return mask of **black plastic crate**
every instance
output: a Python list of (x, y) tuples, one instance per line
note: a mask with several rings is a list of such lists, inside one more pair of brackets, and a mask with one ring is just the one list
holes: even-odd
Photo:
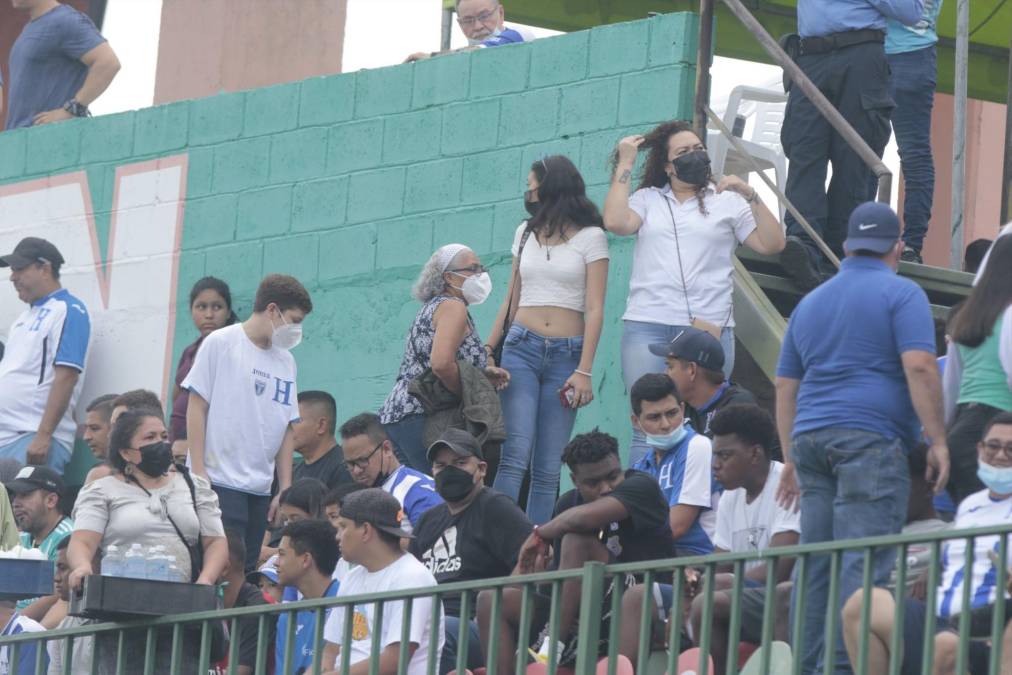
[(70, 615), (103, 620), (119, 620), (216, 610), (219, 606), (215, 586), (186, 583), (93, 575), (84, 579), (82, 594), (72, 594), (69, 611)]
[(18, 600), (53, 595), (54, 563), (49, 560), (29, 560), (9, 558), (0, 558), (0, 600)]

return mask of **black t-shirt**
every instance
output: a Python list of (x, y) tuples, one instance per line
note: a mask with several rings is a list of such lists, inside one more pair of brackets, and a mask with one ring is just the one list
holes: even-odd
[[(508, 576), (515, 566), (520, 547), (534, 528), (524, 513), (508, 496), (486, 487), (463, 512), (453, 515), (445, 502), (426, 511), (414, 528), (415, 537), (411, 542), (410, 550), (430, 571), (440, 584)], [(460, 616), (460, 595), (453, 595), (443, 599), (446, 616)], [(474, 605), (472, 601), (471, 612), (473, 616)]]
[[(239, 640), (238, 665), (254, 668), (256, 664), (257, 646), (257, 640), (259, 625), (259, 615), (239, 618), (237, 629), (238, 635), (230, 636), (230, 640)], [(235, 608), (265, 605), (269, 603), (260, 589), (254, 584), (244, 582), (237, 597)], [(210, 675), (223, 675), (228, 672), (229, 667), (228, 656), (220, 661), (210, 665)], [(274, 633), (276, 621), (267, 621), (267, 645), (274, 645), (275, 639)], [(227, 631), (231, 629), (231, 620), (225, 622)], [(273, 656), (269, 654), (267, 663), (273, 663)]]
[[(635, 562), (662, 559), (672, 557), (674, 548), (669, 521), (669, 508), (659, 485), (653, 477), (645, 473), (630, 469), (625, 472), (625, 479), (608, 496), (619, 500), (625, 507), (629, 515), (625, 520), (614, 522), (606, 529), (601, 530), (598, 536), (608, 549), (616, 562)], [(566, 510), (584, 504), (577, 489), (573, 489), (561, 496), (556, 505), (555, 516)], [(555, 542), (556, 568), (561, 548), (560, 542)]]
[[(750, 391), (734, 383), (730, 383), (721, 393), (719, 397), (707, 408), (702, 411), (697, 411), (686, 403), (685, 410), (686, 417), (697, 432), (711, 439), (714, 435), (710, 428), (711, 421), (715, 414), (726, 407), (733, 405), (758, 405), (758, 401)], [(769, 450), (772, 459), (783, 461), (783, 453), (778, 438), (774, 436), (773, 445)]]
[(340, 485), (354, 482), (346, 467), (342, 449), (339, 444), (335, 446), (311, 464), (304, 462), (297, 464), (293, 470), (293, 481), (305, 478), (311, 478), (322, 481), (330, 490)]

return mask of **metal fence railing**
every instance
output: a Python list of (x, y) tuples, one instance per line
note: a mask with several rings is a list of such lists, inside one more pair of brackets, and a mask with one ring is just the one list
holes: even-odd
[[(1002, 526), (801, 545), (771, 549), (755, 554), (729, 554), (677, 558), (646, 563), (611, 564), (589, 563), (582, 568), (376, 594), (323, 599), (165, 617), (129, 623), (104, 623), (0, 638), (0, 662), (5, 654), (11, 672), (30, 672), (16, 668), (30, 644), (35, 646), (34, 674), (47, 673), (45, 651), (54, 641), (63, 656), (63, 672), (156, 673), (207, 673), (211, 662), (212, 640), (218, 626), (227, 625), (236, 636), (240, 620), (256, 617), (258, 641), (254, 674), (267, 674), (273, 645), (268, 638), (271, 624), (282, 614), (288, 614), (287, 630), (278, 642), (284, 651), (283, 672), (290, 674), (295, 637), (294, 612), (313, 612), (316, 618), (313, 651), (315, 674), (335, 669), (349, 673), (351, 649), (342, 649), (337, 663), (321, 667), (324, 624), (328, 612), (344, 612), (343, 644), (351, 645), (355, 608), (373, 604), (376, 624), (394, 603), (404, 603), (397, 673), (406, 674), (411, 655), (407, 644), (413, 610), (420, 598), (461, 597), (461, 616), (467, 616), (481, 591), (491, 626), (485, 652), (488, 675), (507, 675), (496, 671), (504, 590), (521, 589), (518, 635), (529, 636), (537, 615), (544, 620), (550, 652), (547, 673), (563, 672), (554, 663), (560, 638), (560, 609), (563, 593), (579, 592), (576, 659), (571, 673), (594, 673), (600, 658), (607, 658), (609, 675), (617, 673), (622, 622), (635, 621), (639, 625), (637, 646), (626, 657), (638, 664), (659, 661), (662, 651), (667, 673), (675, 673), (686, 622), (687, 569), (701, 574), (696, 607), (701, 603), (700, 632), (693, 637), (701, 652), (697, 673), (706, 675), (712, 640), (716, 572), (730, 569), (735, 575), (729, 590), (731, 605), (726, 660), (728, 673), (738, 673), (738, 647), (746, 562), (759, 560), (766, 563), (765, 598), (773, 599), (777, 591), (777, 561), (794, 558), (793, 623), (788, 626), (793, 652), (792, 673), (801, 673), (804, 607), (810, 598), (806, 571), (819, 556), (830, 557), (829, 599), (824, 625), (827, 644), (833, 645), (842, 620), (838, 596), (845, 559), (853, 563), (856, 555), (863, 564), (859, 654), (853, 672), (885, 675), (868, 671), (870, 606), (873, 583), (870, 562), (874, 553), (888, 548), (896, 552), (895, 588), (901, 597), (910, 583), (908, 555), (914, 547), (930, 549), (921, 673), (931, 673), (934, 663), (934, 637), (939, 624), (935, 611), (943, 569), (945, 545), (952, 540), (966, 542), (966, 568), (973, 569), (975, 544), (986, 536), (991, 566), (989, 579), (998, 589), (995, 603), (982, 611), (989, 614), (985, 634), (980, 632), (981, 610), (959, 612), (950, 626), (959, 639), (958, 662), (966, 664), (973, 640), (990, 646), (989, 675), (998, 675), (1001, 661), (1012, 522)], [(622, 616), (629, 575), (650, 590), (655, 582), (671, 583), (673, 604), (665, 625), (658, 621), (653, 602), (643, 602), (635, 616)], [(786, 620), (771, 599), (763, 609), (758, 672), (770, 673), (770, 647), (778, 623)], [(103, 657), (93, 648), (90, 664), (71, 663), (75, 642), (90, 639), (108, 646)], [(904, 630), (895, 629), (891, 634), (889, 674), (899, 674), (904, 656)], [(464, 673), (470, 633), (467, 622), (460, 622), (456, 671)], [(528, 662), (528, 640), (518, 639), (515, 674), (525, 673)], [(438, 640), (432, 639), (425, 658), (429, 675), (439, 672)], [(379, 673), (380, 631), (373, 630), (369, 674)], [(238, 672), (238, 640), (228, 645), (228, 673)], [(894, 628), (904, 626), (904, 602), (895, 602)], [(963, 608), (972, 607), (971, 583), (960, 590)], [(441, 603), (435, 602), (428, 620), (440, 626)], [(159, 660), (158, 640), (170, 643), (169, 656)], [(143, 669), (128, 669), (127, 662), (143, 653)], [(606, 634), (602, 634), (602, 617), (610, 613)], [(826, 658), (825, 673), (833, 672), (832, 659)], [(611, 589), (608, 607), (603, 604), (605, 589)]]

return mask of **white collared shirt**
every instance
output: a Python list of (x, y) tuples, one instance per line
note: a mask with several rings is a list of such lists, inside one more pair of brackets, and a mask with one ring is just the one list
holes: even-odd
[[(644, 221), (637, 233), (626, 310), (623, 319), (674, 326), (689, 324), (692, 318), (700, 318), (722, 326), (734, 326), (732, 303), (734, 251), (757, 227), (750, 205), (741, 196), (730, 190), (717, 194), (711, 185), (704, 196), (706, 215), (700, 212), (696, 197), (680, 202), (672, 195), (670, 186), (638, 189), (629, 199), (629, 207)], [(677, 226), (684, 276), (683, 285), (672, 215)]]

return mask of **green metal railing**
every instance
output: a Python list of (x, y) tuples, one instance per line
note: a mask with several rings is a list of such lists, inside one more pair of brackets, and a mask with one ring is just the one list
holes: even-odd
[[(838, 596), (844, 554), (859, 554), (863, 561), (862, 605), (859, 628), (860, 641), (855, 674), (884, 675), (868, 671), (870, 604), (873, 582), (870, 562), (875, 551), (896, 549), (895, 588), (905, 590), (909, 584), (908, 553), (913, 544), (930, 546), (922, 672), (930, 674), (934, 660), (935, 611), (945, 540), (966, 541), (966, 567), (972, 566), (975, 541), (981, 537), (996, 537), (993, 562), (996, 587), (1003, 592), (1008, 580), (1008, 536), (1012, 534), (1012, 522), (1004, 526), (884, 537), (783, 547), (754, 553), (688, 557), (641, 563), (613, 564), (589, 563), (582, 568), (392, 592), (198, 613), (127, 623), (107, 623), (0, 638), (0, 649), (6, 650), (12, 672), (28, 642), (37, 644), (34, 673), (46, 673), (45, 647), (57, 640), (63, 657), (63, 673), (70, 675), (74, 641), (89, 639), (115, 645), (115, 669), (104, 671), (96, 648), (90, 664), (72, 664), (99, 672), (129, 673), (124, 660), (144, 652), (143, 673), (208, 673), (215, 622), (224, 622), (233, 636), (238, 634), (240, 619), (256, 619), (258, 644), (254, 674), (267, 673), (272, 644), (268, 639), (271, 624), (282, 614), (290, 616), (282, 639), (285, 659), (283, 672), (290, 673), (295, 629), (294, 612), (314, 612), (316, 620), (313, 648), (315, 674), (334, 669), (332, 664), (321, 669), (326, 612), (344, 612), (343, 644), (351, 645), (355, 605), (375, 604), (375, 626), (392, 603), (404, 603), (397, 673), (405, 674), (410, 660), (408, 641), (411, 616), (422, 598), (461, 597), (461, 616), (467, 616), (478, 592), (486, 593), (490, 639), (486, 655), (488, 675), (509, 675), (497, 672), (498, 634), (504, 590), (512, 588), (522, 589), (518, 636), (529, 636), (537, 614), (535, 599), (540, 600), (551, 652), (547, 669), (550, 675), (562, 671), (554, 664), (560, 635), (562, 595), (567, 584), (579, 583), (578, 643), (574, 673), (593, 673), (600, 658), (607, 657), (609, 675), (616, 674), (622, 621), (639, 622), (637, 647), (625, 656), (641, 666), (638, 672), (646, 672), (651, 653), (665, 649), (654, 642), (657, 611), (651, 600), (642, 603), (636, 616), (622, 617), (625, 581), (631, 574), (650, 591), (656, 581), (671, 582), (674, 602), (664, 632), (666, 639), (665, 672), (675, 673), (685, 624), (686, 570), (702, 571), (702, 585), (694, 611), (700, 613), (700, 634), (693, 637), (701, 652), (697, 673), (706, 675), (715, 627), (713, 614), (716, 572), (732, 570), (735, 581), (727, 592), (731, 598), (726, 660), (728, 673), (738, 673), (738, 646), (746, 562), (758, 560), (766, 563), (765, 604), (762, 618), (759, 673), (770, 673), (770, 649), (776, 623), (787, 619), (776, 614), (777, 562), (789, 558), (795, 559), (794, 619), (790, 627), (794, 657), (790, 672), (801, 673), (804, 608), (809, 599), (806, 571), (819, 556), (830, 556), (829, 600), (824, 625), (825, 644), (833, 645), (842, 620)], [(983, 638), (991, 643), (989, 675), (999, 675), (1006, 600), (1004, 592), (997, 593), (987, 636), (972, 635), (970, 611), (960, 612), (953, 627), (959, 636), (958, 663), (967, 663), (971, 641)], [(890, 648), (889, 675), (898, 675), (903, 661), (903, 602), (896, 602)], [(612, 587), (606, 654), (597, 653), (602, 626), (604, 590)], [(460, 622), (456, 671), (464, 672), (469, 639), (468, 623)], [(428, 675), (438, 673), (438, 635), (434, 635), (425, 657)], [(379, 673), (380, 631), (373, 631), (369, 675)], [(517, 639), (516, 675), (527, 669), (527, 639)], [(156, 662), (156, 640), (171, 640), (170, 662)], [(228, 644), (229, 674), (238, 672), (238, 639)], [(341, 649), (339, 671), (349, 672), (351, 650)], [(439, 626), (441, 603), (432, 602), (430, 621)], [(970, 584), (962, 585), (962, 607), (970, 608)], [(826, 659), (825, 674), (833, 672), (832, 659)]]

